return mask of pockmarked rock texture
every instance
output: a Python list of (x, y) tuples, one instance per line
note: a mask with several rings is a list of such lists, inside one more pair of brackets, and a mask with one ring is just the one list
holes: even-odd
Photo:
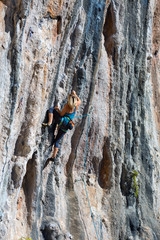
[[(84, 240), (160, 240), (160, 143), (160, 59), (160, 2), (156, 0), (140, 0), (136, 1), (128, 0), (48, 0), (44, 1), (32, 0), (20, 0), (16, 1), (0, 0), (0, 77), (1, 81), (0, 98), (0, 197), (0, 240), (16, 240), (29, 237), (33, 240), (62, 240), (67, 239)], [(48, 108), (58, 104), (61, 109), (67, 100), (68, 93), (74, 88), (82, 102), (78, 110), (74, 129), (66, 134), (62, 142), (56, 159), (43, 170), (44, 163), (51, 154), (53, 134), (52, 129), (42, 127)]]

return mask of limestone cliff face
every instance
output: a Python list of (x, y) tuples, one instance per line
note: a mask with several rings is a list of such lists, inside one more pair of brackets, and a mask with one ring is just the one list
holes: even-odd
[[(17, 240), (23, 237), (29, 237), (33, 240), (51, 240), (55, 239), (94, 240), (156, 240), (160, 239), (160, 166), (159, 162), (160, 152), (160, 106), (159, 102), (160, 96), (160, 62), (159, 58), (160, 34), (159, 24), (160, 4), (158, 0), (121, 1), (115, 0), (48, 0), (44, 1), (32, 0), (20, 0), (16, 1), (0, 0), (0, 76), (1, 80), (0, 109), (0, 197), (0, 240)], [(71, 89), (75, 90), (82, 101), (81, 105), (77, 113), (74, 130), (68, 132), (63, 140), (55, 162), (50, 164), (43, 170), (44, 163), (51, 153), (52, 130), (41, 128), (48, 108), (56, 104), (62, 108)]]

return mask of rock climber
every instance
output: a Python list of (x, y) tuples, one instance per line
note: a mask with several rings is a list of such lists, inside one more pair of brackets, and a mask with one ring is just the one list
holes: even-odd
[[(81, 101), (74, 90), (72, 90), (71, 94), (68, 95), (68, 99), (66, 103), (61, 112), (58, 106), (54, 107), (51, 107), (49, 110), (48, 119), (48, 123), (44, 123), (41, 125), (46, 126), (51, 126), (53, 121), (53, 135), (54, 133), (57, 125), (58, 123), (58, 131), (57, 135), (54, 139), (53, 144), (54, 144), (54, 148), (52, 156), (46, 162), (44, 166), (44, 168), (47, 166), (50, 161), (54, 161), (55, 158), (57, 154), (59, 147), (59, 143), (60, 141), (68, 130), (68, 129), (72, 129), (74, 125), (73, 121), (72, 121), (78, 108), (81, 103)], [(54, 122), (53, 120), (54, 118)]]

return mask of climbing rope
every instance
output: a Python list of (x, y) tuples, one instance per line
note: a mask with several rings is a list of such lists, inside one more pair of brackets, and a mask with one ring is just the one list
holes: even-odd
[(85, 171), (86, 169), (87, 155), (88, 139), (89, 129), (89, 115), (84, 115), (80, 116), (75, 116), (74, 118), (84, 117), (88, 117), (87, 130), (87, 137), (86, 141), (85, 154), (84, 164), (83, 177), (83, 181), (85, 189), (85, 191), (89, 207), (93, 223), (97, 238), (99, 240), (99, 238), (95, 222), (91, 206), (88, 194), (86, 185), (85, 180)]
[(90, 116), (88, 115), (84, 115), (80, 116), (76, 116), (73, 118), (85, 117)]
[(86, 185), (85, 180), (85, 172), (86, 166), (87, 154), (88, 140), (89, 126), (89, 115), (85, 115), (88, 116), (87, 132), (87, 137), (86, 144), (85, 153), (84, 166), (83, 177), (83, 181), (84, 185), (87, 198), (87, 199), (89, 206), (92, 219), (96, 234), (98, 240), (99, 240), (99, 238), (95, 222), (91, 206), (88, 194)]
[(90, 114), (88, 115), (75, 116), (74, 118), (87, 117), (88, 117), (87, 130), (87, 137), (86, 141), (85, 154), (84, 163), (83, 168), (84, 166), (83, 175), (83, 182), (85, 189), (85, 191), (89, 207), (93, 223), (96, 234), (98, 240), (100, 240), (99, 235), (98, 237), (98, 232), (96, 226), (93, 214), (90, 202), (87, 189), (85, 181), (85, 174), (87, 159), (87, 151), (88, 143), (89, 127), (89, 118)]
[[(79, 116), (74, 116), (74, 118), (80, 118), (90, 116), (88, 115), (83, 115)], [(67, 137), (66, 136), (66, 140), (64, 144), (65, 145), (66, 144), (68, 140), (67, 141)]]

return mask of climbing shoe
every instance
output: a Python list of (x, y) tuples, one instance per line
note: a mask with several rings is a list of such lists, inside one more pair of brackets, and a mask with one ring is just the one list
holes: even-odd
[(49, 123), (42, 123), (42, 127), (43, 125), (44, 127), (49, 125), (47, 124)]
[(44, 165), (43, 169), (46, 168), (50, 161), (52, 161), (53, 163), (54, 159), (55, 158), (50, 157), (52, 158), (48, 158)]
[(55, 158), (51, 158), (53, 157), (49, 158), (48, 160), (53, 162)]
[(47, 123), (42, 123), (42, 126), (45, 127), (49, 127), (49, 129), (52, 125), (50, 123), (50, 125)]

